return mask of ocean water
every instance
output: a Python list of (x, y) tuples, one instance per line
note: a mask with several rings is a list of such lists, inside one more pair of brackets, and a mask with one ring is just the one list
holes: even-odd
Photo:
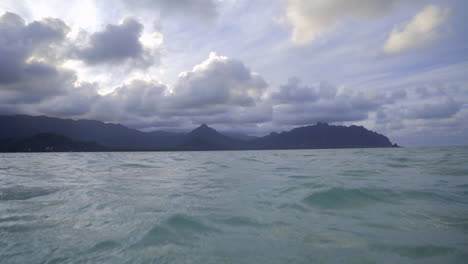
[(263, 151), (101, 153), (0, 154), (0, 263), (276, 263), (468, 263), (468, 148), (419, 148)]

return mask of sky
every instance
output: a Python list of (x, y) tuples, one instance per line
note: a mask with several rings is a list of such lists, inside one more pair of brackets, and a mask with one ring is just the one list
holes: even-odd
[(360, 125), (388, 136), (391, 141), (405, 146), (468, 145), (468, 25), (466, 17), (468, 2), (464, 0), (231, 0), (68, 0), (1, 0), (0, 5), (0, 114), (25, 114), (77, 119), (93, 119), (121, 124), (144, 131), (160, 130), (173, 131), (187, 131), (203, 123), (222, 131), (238, 132), (258, 136), (321, 122), (343, 125)]

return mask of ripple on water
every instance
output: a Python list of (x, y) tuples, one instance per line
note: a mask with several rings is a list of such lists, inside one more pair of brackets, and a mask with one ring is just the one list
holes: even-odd
[(464, 201), (455, 195), (453, 194), (449, 195), (438, 191), (424, 190), (405, 190), (407, 191), (402, 191), (402, 198), (407, 199), (418, 200), (435, 201), (449, 203), (457, 202), (458, 203), (466, 203), (466, 201)]
[(425, 220), (430, 222), (434, 226), (440, 227), (444, 229), (448, 228), (452, 228), (462, 232), (466, 234), (468, 233), (468, 213), (465, 211), (454, 213), (449, 214), (451, 215), (432, 212), (424, 213)]
[(201, 164), (204, 164), (202, 165), (213, 166), (221, 168), (229, 168), (231, 167), (225, 164), (223, 164), (216, 162), (212, 161), (208, 161)]
[(200, 221), (194, 217), (182, 214), (177, 214), (172, 216), (165, 221), (165, 225), (166, 224), (181, 233), (206, 233), (211, 232), (216, 230), (204, 224)]
[(143, 168), (141, 169), (150, 168), (156, 168), (153, 166), (143, 164), (135, 163), (126, 163), (124, 164), (119, 165), (119, 167), (126, 168)]
[(243, 157), (239, 160), (243, 161), (252, 162), (264, 163), (264, 162), (255, 158), (249, 157)]
[(274, 169), (277, 171), (282, 171), (286, 172), (299, 170), (297, 169), (299, 168), (288, 167), (278, 167)]
[(234, 216), (226, 219), (221, 220), (220, 222), (231, 226), (241, 226), (248, 227), (259, 228), (268, 226), (267, 224), (263, 224), (251, 218), (247, 217)]
[(16, 186), (14, 187), (4, 188), (0, 188), (0, 201), (26, 200), (31, 199), (37, 197), (49, 195), (59, 191), (60, 189), (59, 188), (45, 187), (32, 187)]
[(200, 235), (205, 235), (211, 232), (215, 232), (217, 230), (206, 225), (194, 217), (182, 214), (176, 214), (166, 219), (163, 223), (154, 225), (145, 235), (145, 236), (132, 247), (139, 248), (151, 246), (160, 246), (170, 244), (181, 245), (188, 241), (188, 240), (195, 239)]
[(394, 202), (396, 195), (395, 193), (387, 189), (380, 189), (376, 188), (372, 189), (368, 188), (356, 189), (332, 188), (325, 191), (316, 192), (306, 197), (303, 201), (310, 206), (325, 209), (349, 209), (367, 206), (377, 203), (389, 203)]
[(443, 256), (451, 254), (457, 252), (456, 248), (428, 244), (426, 245), (397, 245), (377, 243), (369, 246), (371, 250), (383, 252), (393, 253), (406, 258), (414, 259), (431, 258), (429, 257)]
[(410, 165), (403, 163), (387, 163), (386, 166), (392, 168), (409, 168), (410, 166)]
[(156, 225), (150, 229), (143, 237), (140, 241), (133, 245), (133, 248), (142, 248), (152, 246), (157, 246), (169, 244), (180, 244), (179, 240), (175, 233), (170, 230), (169, 229), (159, 225)]
[(92, 247), (89, 251), (90, 252), (95, 252), (106, 251), (111, 250), (120, 246), (120, 244), (114, 241), (110, 240), (106, 240), (98, 243)]
[(368, 170), (357, 169), (353, 170), (345, 170), (341, 172), (341, 175), (348, 176), (364, 177), (368, 176), (372, 176), (380, 174), (380, 172), (376, 170)]
[(10, 222), (15, 223), (21, 221), (31, 221), (36, 219), (37, 217), (33, 215), (11, 215), (13, 216), (1, 217), (0, 218), (0, 224), (2, 223), (6, 223)]
[(386, 230), (400, 231), (401, 229), (396, 226), (389, 224), (382, 223), (366, 222), (360, 222), (359, 225), (372, 228)]
[(400, 163), (407, 163), (413, 161), (409, 158), (405, 157), (393, 157), (389, 158), (389, 160)]
[(447, 167), (445, 168), (437, 169), (431, 172), (433, 174), (435, 174), (447, 176), (468, 176), (468, 168), (461, 168), (451, 167)]
[(394, 191), (389, 189), (377, 188), (357, 188), (353, 189), (341, 188), (332, 188), (327, 190), (313, 193), (302, 200), (307, 204), (311, 206), (323, 209), (349, 209), (373, 205), (377, 203), (400, 204), (407, 201), (418, 200), (445, 203), (460, 203), (464, 204), (468, 203), (465, 199), (455, 195), (449, 195), (439, 192), (428, 190), (410, 190)]

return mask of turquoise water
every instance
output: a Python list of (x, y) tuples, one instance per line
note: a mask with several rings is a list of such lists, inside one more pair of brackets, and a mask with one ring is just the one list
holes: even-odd
[(177, 152), (109, 153), (0, 154), (0, 263), (7, 263), (468, 263), (468, 148), (400, 148), (396, 149), (301, 150), (281, 151)]

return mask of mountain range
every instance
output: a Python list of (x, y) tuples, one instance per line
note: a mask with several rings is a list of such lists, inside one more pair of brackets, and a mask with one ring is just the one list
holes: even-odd
[(235, 150), (292, 149), (337, 148), (360, 148), (395, 147), (387, 137), (360, 126), (341, 126), (318, 123), (314, 125), (295, 128), (289, 131), (278, 133), (274, 132), (266, 136), (260, 137), (253, 137), (232, 133), (221, 133), (204, 124), (187, 133), (178, 133), (162, 131), (144, 132), (121, 125), (92, 120), (78, 120), (64, 119), (42, 116), (14, 115), (0, 116), (0, 152), (31, 151), (126, 151), (199, 150)]

